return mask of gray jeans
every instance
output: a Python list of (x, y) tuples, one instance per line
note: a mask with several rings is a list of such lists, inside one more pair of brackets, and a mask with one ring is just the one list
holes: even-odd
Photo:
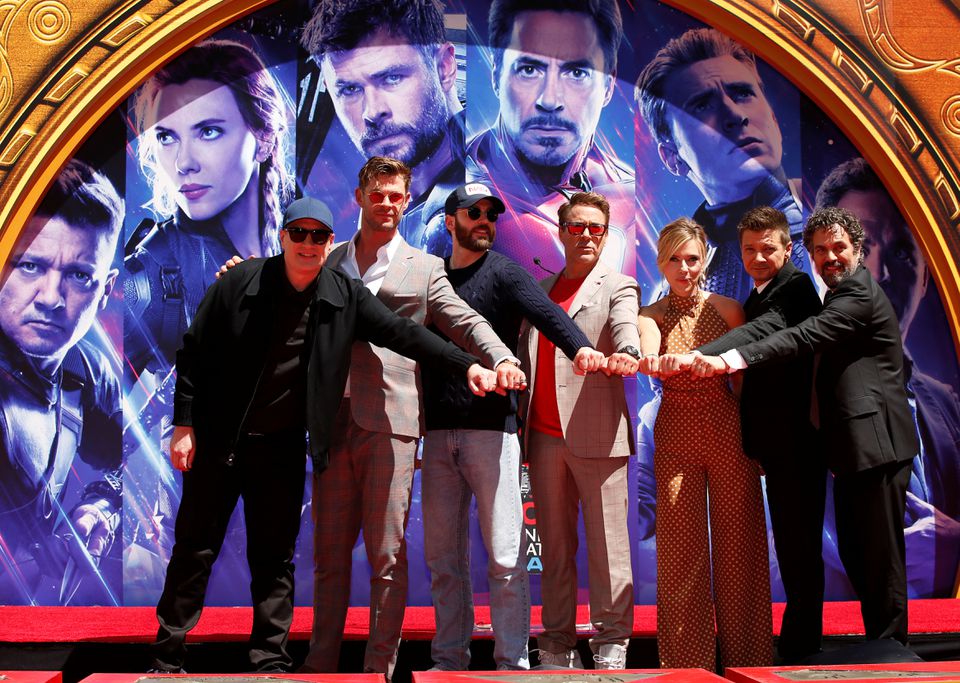
[(457, 429), (428, 431), (424, 440), (422, 475), (422, 497), (425, 555), (431, 574), (431, 590), (437, 628), (431, 652), (436, 666), (448, 670), (466, 670), (470, 659), (470, 642), (474, 627), (472, 588), (470, 580), (470, 543), (468, 519), (471, 497), (476, 496), (479, 522), (488, 557), (491, 619), (495, 638), (494, 658), (499, 669), (529, 669), (528, 647), (530, 614), (529, 582), (521, 546), (523, 529), (520, 484), (520, 454), (517, 436), (497, 431)]

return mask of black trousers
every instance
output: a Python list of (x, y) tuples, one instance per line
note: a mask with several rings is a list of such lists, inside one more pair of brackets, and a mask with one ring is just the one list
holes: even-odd
[(239, 497), (243, 498), (253, 610), (253, 623), (249, 646), (250, 663), (255, 670), (288, 670), (293, 662), (285, 649), (293, 616), (294, 572), (293, 557), (299, 529), (305, 479), (306, 448), (303, 429), (276, 435), (243, 437), (237, 447), (233, 464), (208, 463), (198, 456), (192, 470), (184, 473), (182, 496), (175, 527), (175, 540), (157, 613), (160, 626), (152, 651), (154, 668), (175, 669), (182, 667), (186, 652), (185, 637), (199, 619), (211, 570), (222, 546), (228, 523)]
[(867, 640), (893, 638), (906, 645), (907, 640), (907, 592), (904, 533), (903, 529), (906, 493), (911, 471), (911, 460), (891, 463), (835, 478), (834, 487), (838, 550), (842, 563), (859, 599)]
[(785, 664), (797, 661), (820, 651), (822, 638), (822, 621), (824, 590), (824, 564), (822, 554), (822, 540), (827, 478), (828, 474), (825, 462), (817, 460), (815, 447), (812, 443), (801, 460), (791, 458), (773, 463), (764, 463), (768, 504), (780, 574), (786, 596), (786, 604), (778, 645), (778, 654)]

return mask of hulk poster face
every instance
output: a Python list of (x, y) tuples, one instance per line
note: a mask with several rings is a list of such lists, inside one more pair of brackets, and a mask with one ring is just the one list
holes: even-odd
[[(355, 23), (349, 1), (337, 16), (320, 13), (319, 4), (282, 0), (211, 37), (218, 47), (196, 65), (183, 60), (141, 113), (132, 97), (77, 155), (106, 178), (121, 198), (122, 251), (65, 220), (54, 239), (17, 250), (0, 291), (0, 419), (35, 423), (29, 454), (0, 442), (0, 548), (1, 603), (153, 605), (159, 599), (183, 482), (168, 461), (176, 349), (216, 271), (231, 255), (277, 251), (276, 216), (295, 194), (320, 198), (333, 210), (338, 241), (353, 238), (358, 227), (357, 172), (368, 156), (398, 156), (413, 168), (409, 205), (398, 218), (400, 234), (413, 246), (444, 257), (452, 247), (442, 205), (453, 187), (476, 179), (505, 200), (506, 212), (497, 219), (493, 248), (518, 262), (539, 280), (564, 267), (565, 254), (556, 214), (572, 193), (590, 189), (606, 196), (612, 211), (600, 259), (612, 268), (637, 278), (645, 305), (666, 291), (655, 262), (658, 231), (679, 216), (692, 216), (707, 232), (706, 289), (744, 301), (755, 279), (744, 267), (736, 223), (749, 208), (770, 204), (788, 216), (792, 244), (782, 257), (813, 276), (813, 265), (799, 237), (805, 219), (821, 200), (853, 211), (865, 226), (864, 263), (888, 294), (899, 317), (907, 359), (907, 390), (923, 446), (908, 488), (905, 526), (911, 598), (945, 595), (952, 585), (960, 541), (932, 519), (960, 519), (960, 461), (953, 446), (960, 429), (957, 361), (943, 307), (922, 254), (889, 194), (830, 118), (766, 63), (726, 36), (661, 3), (599, 2), (597, 15), (567, 8), (458, 0), (416, 21), (393, 16), (394, 3), (383, 3), (381, 23)], [(626, 383), (638, 448), (629, 465), (631, 550), (637, 603), (655, 602), (654, 425), (660, 390), (640, 377)], [(208, 588), (207, 605), (249, 604), (243, 516), (237, 508)], [(424, 559), (419, 472), (415, 477), (407, 532), (410, 604), (430, 604), (429, 578)], [(542, 540), (536, 526), (536, 500), (524, 471), (524, 547), (534, 602), (539, 601)], [(306, 487), (297, 557), (297, 604), (311, 604), (312, 548), (310, 487)], [(827, 504), (824, 544), (828, 599), (853, 598), (834, 544), (833, 508)], [(488, 601), (485, 553), (476, 523), (471, 522), (471, 570), (476, 602)], [(371, 577), (360, 537), (353, 551), (352, 602), (365, 604)], [(218, 83), (207, 67), (230, 49), (229, 63), (249, 63), (229, 84)], [(704, 58), (656, 66), (672, 46), (698, 41)], [(27, 480), (2, 465), (13, 457), (32, 463)], [(94, 573), (75, 570), (83, 551), (100, 555)], [(770, 551), (774, 599), (783, 600), (776, 554)], [(103, 501), (103, 516), (83, 519), (90, 501)], [(26, 553), (17, 539), (36, 538), (42, 551)], [(577, 563), (586, 589), (586, 557), (581, 540)], [(49, 378), (57, 359), (65, 370), (59, 386)], [(23, 519), (11, 511), (25, 504), (38, 513)], [(62, 389), (59, 422), (53, 396)], [(46, 471), (55, 439), (55, 465)], [(301, 36), (288, 27), (308, 26)]]

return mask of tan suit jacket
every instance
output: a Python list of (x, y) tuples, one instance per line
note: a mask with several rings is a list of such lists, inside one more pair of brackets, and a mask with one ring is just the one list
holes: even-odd
[[(485, 366), (492, 368), (496, 361), (514, 355), (500, 340), (488, 322), (465, 303), (455, 292), (447, 277), (442, 260), (415, 249), (402, 241), (390, 263), (377, 296), (388, 308), (423, 325), (434, 325), (456, 344), (478, 357)], [(352, 352), (350, 374), (351, 413), (357, 425), (368, 431), (410, 437), (419, 437), (423, 432), (422, 405), (420, 394), (420, 379), (416, 362), (387, 349), (364, 342), (355, 342)], [(347, 251), (347, 243), (332, 251), (327, 263), (329, 267), (338, 268)], [(464, 382), (466, 377), (451, 377), (449, 381)]]
[[(609, 377), (600, 372), (582, 376), (574, 374), (573, 365), (558, 349), (554, 355), (557, 400), (561, 424), (567, 446), (576, 456), (593, 458), (628, 456), (635, 451), (622, 378), (616, 375)], [(634, 278), (620, 274), (599, 262), (584, 281), (568, 312), (597, 350), (609, 355), (628, 345), (640, 348), (637, 325), (638, 307), (638, 284)], [(539, 333), (525, 322), (519, 347), (523, 366), (528, 372), (530, 390), (521, 399), (521, 414), (526, 416), (535, 386)], [(554, 275), (542, 281), (541, 285), (548, 293), (560, 275)]]

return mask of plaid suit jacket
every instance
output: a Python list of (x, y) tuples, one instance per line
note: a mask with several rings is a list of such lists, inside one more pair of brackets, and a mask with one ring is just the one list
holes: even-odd
[[(575, 375), (572, 364), (559, 350), (555, 350), (554, 358), (558, 408), (565, 441), (572, 452), (579, 457), (611, 457), (628, 456), (635, 452), (633, 433), (630, 423), (622, 378), (616, 375), (609, 377), (600, 372), (583, 376)], [(637, 283), (634, 278), (620, 274), (599, 261), (581, 286), (568, 312), (597, 350), (609, 355), (629, 344), (639, 349), (640, 344), (637, 323), (639, 304)], [(521, 359), (528, 372), (530, 389), (521, 406), (521, 414), (527, 414), (536, 380), (536, 363), (539, 333), (526, 322), (521, 335)], [(541, 285), (548, 293), (560, 275), (554, 275), (542, 281)]]
[[(455, 292), (446, 275), (442, 259), (417, 250), (403, 241), (391, 261), (377, 296), (390, 309), (423, 325), (434, 325), (456, 344), (477, 356), (486, 367), (494, 367), (495, 362), (514, 355), (501, 341), (488, 322), (465, 303)], [(422, 406), (419, 374), (416, 362), (389, 350), (364, 342), (356, 342), (352, 349), (350, 376), (351, 412), (356, 423), (366, 431), (418, 438), (423, 432)], [(338, 269), (348, 249), (344, 243), (331, 253), (326, 266)], [(465, 382), (467, 378), (450, 376), (451, 382)]]

